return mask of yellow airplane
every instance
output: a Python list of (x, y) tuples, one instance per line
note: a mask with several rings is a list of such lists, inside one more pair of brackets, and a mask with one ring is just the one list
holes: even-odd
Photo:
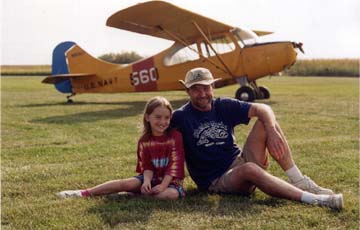
[(253, 31), (230, 26), (181, 8), (164, 1), (150, 1), (135, 5), (117, 12), (108, 18), (106, 25), (112, 27), (175, 41), (172, 46), (155, 55), (127, 65), (113, 64), (94, 58), (73, 42), (62, 42), (53, 50), (52, 75), (46, 78), (41, 82), (54, 84), (57, 90), (68, 95), (68, 102), (72, 102), (71, 97), (77, 94), (88, 93), (108, 93), (158, 91), (182, 89), (179, 80), (184, 78), (187, 71), (196, 67), (204, 67), (209, 69), (215, 76), (223, 79), (215, 83), (215, 88), (237, 83), (241, 85), (235, 94), (235, 98), (245, 101), (253, 101), (257, 99), (265, 99), (271, 97), (268, 88), (256, 84), (256, 79), (269, 75), (275, 74), (291, 66), (295, 63), (298, 49), (303, 52), (301, 43), (289, 42), (277, 42), (259, 43), (259, 36), (273, 33), (264, 31)]

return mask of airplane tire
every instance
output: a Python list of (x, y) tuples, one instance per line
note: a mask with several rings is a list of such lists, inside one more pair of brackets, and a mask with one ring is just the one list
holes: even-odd
[(270, 97), (270, 92), (268, 88), (263, 86), (259, 86), (260, 91), (263, 97), (261, 98), (265, 99), (269, 99)]
[(247, 86), (242, 86), (236, 91), (235, 98), (241, 101), (252, 102), (255, 100), (255, 93), (252, 88), (251, 88)]

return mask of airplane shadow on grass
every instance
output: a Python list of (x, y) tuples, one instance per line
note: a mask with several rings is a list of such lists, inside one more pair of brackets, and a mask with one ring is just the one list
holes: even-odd
[[(142, 114), (146, 101), (133, 101), (131, 102), (75, 102), (71, 104), (63, 103), (57, 103), (51, 104), (47, 103), (41, 104), (37, 104), (21, 105), (21, 107), (32, 107), (36, 108), (40, 107), (61, 106), (68, 106), (72, 107), (76, 112), (76, 107), (83, 106), (93, 106), (96, 110), (96, 106), (109, 105), (120, 106), (120, 108), (116, 108), (112, 109), (91, 111), (62, 115), (54, 116), (38, 119), (31, 120), (31, 122), (38, 123), (61, 124), (72, 124), (81, 123), (92, 122), (100, 120), (109, 120), (113, 119), (129, 117)], [(188, 99), (172, 100), (171, 102), (173, 109), (176, 109), (188, 102)], [(269, 102), (265, 103), (269, 105), (276, 104), (276, 102)]]
[(113, 227), (129, 227), (133, 224), (147, 224), (150, 220), (153, 211), (168, 213), (174, 213), (173, 216), (178, 216), (183, 214), (195, 220), (201, 215), (213, 218), (219, 217), (220, 220), (223, 216), (237, 216), (241, 217), (251, 215), (258, 215), (263, 211), (264, 206), (271, 207), (285, 206), (287, 201), (270, 197), (264, 200), (256, 199), (254, 194), (248, 197), (236, 195), (213, 195), (193, 189), (188, 191), (186, 198), (173, 201), (166, 201), (143, 197), (130, 197), (126, 195), (120, 195), (116, 198), (99, 198), (103, 200), (100, 204), (89, 209), (89, 212), (97, 215), (101, 217), (103, 222)]
[[(59, 106), (63, 105), (66, 106), (70, 106), (74, 108), (74, 111), (76, 111), (76, 107), (81, 106), (85, 106), (87, 105), (92, 106), (96, 109), (98, 105), (111, 105), (118, 106), (121, 108), (107, 109), (103, 110), (99, 109), (95, 111), (89, 111), (64, 115), (52, 116), (44, 118), (31, 120), (31, 122), (38, 123), (66, 124), (70, 124), (92, 122), (100, 120), (107, 120), (112, 119), (129, 117), (142, 114), (146, 103), (146, 101), (134, 101), (130, 102), (78, 102), (71, 104), (62, 103), (50, 104), (40, 104), (26, 105), (22, 105), (22, 107), (38, 107)], [(188, 101), (187, 99), (177, 100), (171, 101), (172, 107), (175, 109), (180, 107)]]

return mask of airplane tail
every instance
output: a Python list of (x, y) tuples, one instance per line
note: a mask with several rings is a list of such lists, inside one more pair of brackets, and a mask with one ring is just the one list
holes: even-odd
[(81, 80), (85, 80), (96, 77), (98, 73), (99, 74), (113, 70), (115, 70), (122, 66), (118, 64), (109, 63), (95, 58), (90, 55), (75, 43), (70, 41), (66, 41), (61, 43), (56, 46), (53, 52), (52, 63), (52, 75), (46, 78), (41, 82), (45, 83), (54, 84), (57, 90), (63, 93), (69, 93), (73, 94), (78, 93), (75, 85), (75, 81)]
[[(76, 44), (73, 42), (67, 41), (69, 42), (63, 42), (57, 45), (53, 52), (52, 61), (52, 75), (64, 75), (69, 74), (69, 71), (66, 58), (66, 54), (67, 50), (68, 50)], [(63, 78), (63, 80), (61, 81), (54, 82), (55, 88), (59, 91), (63, 93), (73, 93), (72, 90), (71, 82), (69, 78)]]

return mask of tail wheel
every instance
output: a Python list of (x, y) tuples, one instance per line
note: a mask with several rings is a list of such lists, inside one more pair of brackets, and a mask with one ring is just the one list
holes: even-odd
[(74, 101), (70, 98), (76, 95), (76, 93), (72, 93), (71, 95), (67, 96), (66, 95), (67, 101), (68, 104), (72, 104), (73, 102)]
[(263, 86), (259, 86), (259, 89), (262, 95), (262, 98), (265, 99), (269, 99), (270, 97), (270, 92), (268, 88)]
[(249, 102), (253, 102), (255, 99), (255, 93), (253, 89), (251, 87), (247, 86), (242, 86), (236, 91), (235, 98), (239, 100)]

